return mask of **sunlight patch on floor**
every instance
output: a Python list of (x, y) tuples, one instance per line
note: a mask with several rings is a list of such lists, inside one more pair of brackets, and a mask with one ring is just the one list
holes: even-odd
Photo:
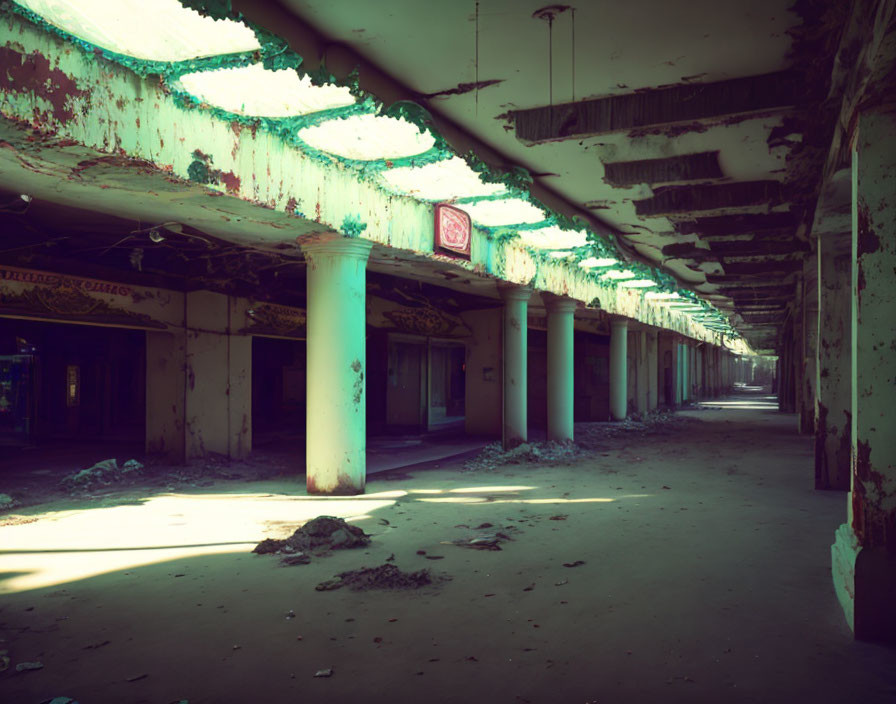
[(370, 518), (370, 513), (392, 505), (395, 499), (407, 495), (402, 491), (391, 491), (352, 497), (316, 497), (267, 494), (168, 494), (151, 497), (138, 504), (91, 508), (59, 512), (31, 523), (3, 527), (0, 531), (0, 572), (10, 575), (0, 582), (0, 593), (9, 593), (45, 587), (119, 570), (184, 558), (232, 552), (247, 552), (265, 537), (286, 537), (304, 522), (324, 513), (354, 521)]

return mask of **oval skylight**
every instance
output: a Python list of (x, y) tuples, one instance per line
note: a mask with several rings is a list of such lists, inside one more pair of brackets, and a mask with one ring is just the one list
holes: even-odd
[(493, 227), (535, 223), (545, 220), (545, 212), (527, 200), (519, 198), (507, 198), (499, 200), (485, 200), (471, 203), (460, 204), (459, 207), (466, 211), (477, 224), (487, 227)]
[(607, 267), (619, 264), (618, 260), (611, 258), (600, 258), (590, 257), (579, 262), (579, 266), (586, 269)]
[(447, 201), (460, 198), (483, 197), (498, 195), (506, 192), (506, 188), (503, 184), (483, 182), (475, 171), (471, 169), (464, 159), (455, 156), (448, 159), (417, 167), (398, 167), (382, 172), (381, 177), (383, 183), (391, 191), (430, 201)]
[(636, 275), (634, 272), (627, 270), (610, 270), (602, 275), (602, 279), (617, 280), (636, 279)]
[(588, 243), (587, 231), (572, 231), (564, 230), (556, 226), (551, 226), (543, 228), (522, 231), (518, 234), (524, 245), (538, 249), (570, 249), (583, 246)]
[(315, 86), (308, 76), (301, 76), (293, 69), (269, 70), (259, 63), (243, 67), (218, 69), (210, 71), (189, 73), (180, 77), (180, 84), (190, 94), (203, 102), (235, 114), (265, 117), (283, 117), (303, 115), (352, 105), (356, 102), (348, 88), (334, 85)]
[(301, 129), (298, 134), (299, 138), (316, 149), (348, 159), (363, 161), (400, 158), (418, 155), (433, 147), (436, 141), (430, 132), (421, 132), (418, 127), (402, 118), (395, 118), (370, 114), (363, 114), (341, 119), (327, 120), (319, 124)]
[(619, 285), (623, 287), (636, 288), (648, 288), (657, 286), (657, 283), (651, 280), (647, 279), (631, 279), (622, 281)]
[(253, 31), (242, 23), (227, 19), (216, 20), (184, 7), (178, 0), (73, 0), (16, 0), (18, 4), (32, 11), (49, 23), (83, 40), (101, 48), (142, 60), (172, 62), (216, 55), (260, 50), (261, 47)]

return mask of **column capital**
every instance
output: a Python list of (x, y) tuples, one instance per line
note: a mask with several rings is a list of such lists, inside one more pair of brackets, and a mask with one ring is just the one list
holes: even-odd
[(628, 329), (629, 319), (624, 317), (613, 317), (610, 321), (611, 329)]
[(299, 240), (299, 245), (304, 255), (313, 258), (317, 256), (339, 255), (366, 260), (372, 248), (373, 243), (369, 240), (347, 237), (334, 233), (326, 233)]
[(528, 301), (532, 293), (531, 289), (527, 287), (509, 283), (499, 283), (497, 288), (500, 295), (505, 301)]
[(546, 309), (550, 313), (574, 313), (578, 306), (578, 301), (562, 296), (547, 292), (542, 292), (541, 297)]

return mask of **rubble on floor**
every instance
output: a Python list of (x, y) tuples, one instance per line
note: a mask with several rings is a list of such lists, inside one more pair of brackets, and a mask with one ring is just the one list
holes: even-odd
[(582, 454), (581, 450), (575, 443), (558, 443), (554, 442), (536, 443), (524, 443), (510, 450), (503, 450), (501, 443), (495, 442), (486, 446), (480, 454), (464, 463), (463, 471), (475, 471), (485, 469), (489, 469), (512, 464), (536, 464), (551, 465), (568, 464), (574, 462), (580, 458)]
[(285, 557), (280, 561), (285, 565), (306, 564), (310, 559), (309, 555), (321, 556), (334, 549), (350, 549), (370, 545), (370, 537), (362, 529), (347, 523), (344, 519), (331, 516), (319, 516), (307, 522), (286, 539), (264, 539), (253, 549), (253, 553), (262, 554), (279, 554)]
[(62, 479), (62, 486), (69, 490), (88, 490), (103, 486), (122, 483), (136, 478), (143, 473), (144, 465), (136, 460), (132, 459), (126, 461), (119, 466), (117, 459), (112, 458), (99, 462), (90, 467), (79, 471)]
[(499, 531), (494, 533), (481, 533), (471, 537), (462, 539), (458, 539), (451, 541), (442, 541), (443, 544), (450, 544), (461, 547), (478, 550), (501, 551), (500, 543), (513, 540), (505, 533)]
[(346, 586), (355, 591), (361, 591), (374, 589), (381, 590), (395, 590), (416, 589), (434, 584), (435, 580), (429, 570), (425, 569), (413, 572), (404, 572), (393, 564), (385, 564), (370, 568), (362, 568), (340, 573), (333, 579), (320, 583), (314, 588), (318, 591), (329, 591), (339, 589)]

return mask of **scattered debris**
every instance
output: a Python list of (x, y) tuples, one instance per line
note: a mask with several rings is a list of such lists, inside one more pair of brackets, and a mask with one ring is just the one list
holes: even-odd
[(464, 539), (459, 539), (451, 541), (442, 541), (442, 544), (450, 544), (471, 549), (482, 550), (497, 551), (501, 551), (500, 543), (513, 540), (506, 533), (500, 532), (490, 534), (482, 534)]
[(44, 667), (43, 663), (38, 661), (39, 662), (23, 662), (16, 665), (16, 671), (19, 672), (29, 671), (42, 669)]
[(571, 563), (563, 563), (563, 566), (567, 568), (573, 568), (582, 565), (586, 564), (585, 561), (581, 560), (577, 560)]
[(127, 682), (134, 682), (142, 680), (147, 678), (149, 674), (145, 673), (133, 676), (126, 679)]
[(296, 616), (294, 610), (289, 610), (285, 615), (285, 619), (287, 620), (294, 619)]
[(413, 572), (403, 572), (393, 564), (385, 564), (375, 567), (358, 569), (340, 573), (333, 579), (320, 583), (314, 588), (318, 591), (331, 591), (347, 586), (354, 591), (360, 591), (374, 589), (390, 590), (397, 589), (416, 589), (436, 583), (430, 572), (426, 569)]
[(64, 478), (61, 485), (69, 490), (87, 490), (102, 486), (124, 482), (138, 477), (144, 469), (144, 465), (138, 461), (133, 459), (128, 460), (119, 467), (117, 459), (112, 458), (99, 462), (90, 467), (79, 471)]
[(331, 677), (334, 673), (333, 667), (320, 670), (316, 671), (313, 677), (318, 678), (327, 678)]
[(567, 514), (560, 514), (558, 515), (552, 516), (548, 519), (550, 520), (555, 521), (563, 521), (567, 520), (568, 516)]
[(536, 443), (524, 443), (510, 450), (505, 451), (499, 442), (488, 444), (479, 455), (465, 462), (463, 471), (474, 471), (494, 469), (501, 466), (513, 464), (527, 464), (532, 463), (551, 466), (571, 463), (581, 458), (582, 454), (581, 449), (575, 444), (571, 442), (559, 443), (554, 442)]
[(296, 553), (298, 554), (288, 555), (281, 558), (280, 563), (283, 566), (291, 566), (309, 564), (312, 559), (304, 553)]
[(321, 556), (333, 549), (344, 549), (362, 547), (370, 544), (370, 538), (362, 529), (347, 523), (344, 519), (331, 516), (319, 516), (309, 521), (295, 531), (293, 535), (284, 540), (266, 539), (260, 542), (252, 551), (258, 554), (279, 554), (284, 556), (280, 563), (286, 566), (310, 563), (310, 555)]
[(562, 586), (568, 584), (569, 580), (565, 578), (561, 580), (554, 583), (554, 586)]

